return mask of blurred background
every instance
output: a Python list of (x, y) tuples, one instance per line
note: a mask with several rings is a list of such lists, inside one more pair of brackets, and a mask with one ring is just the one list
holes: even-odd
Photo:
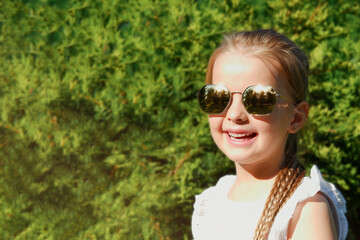
[(309, 121), (301, 134), (299, 157), (308, 170), (315, 163), (321, 170), (325, 179), (335, 184), (346, 197), (350, 227), (348, 239), (360, 239), (359, 225), (360, 219), (360, 105), (360, 5), (358, 0), (319, 1), (307, 0), (230, 0), (222, 1), (200, 0), (137, 0), (1, 0), (0, 8), (0, 239), (160, 239), (192, 239), (190, 225), (194, 196), (207, 187), (215, 184), (220, 176), (234, 173), (233, 165), (215, 146), (208, 130), (207, 117), (197, 106), (196, 93), (204, 83), (207, 60), (226, 32), (272, 28), (293, 40), (308, 54), (310, 61), (310, 83), (308, 100), (311, 106)]

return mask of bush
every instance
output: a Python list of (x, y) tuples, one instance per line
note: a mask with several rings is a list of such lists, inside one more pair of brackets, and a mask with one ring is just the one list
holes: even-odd
[(359, 106), (360, 64), (359, 20), (360, 8), (358, 1), (330, 1), (317, 3), (313, 1), (248, 0), (218, 1), (142, 0), (138, 1), (7, 0), (0, 2), (0, 72), (1, 117), (0, 122), (0, 191), (0, 239), (191, 239), (190, 222), (194, 197), (206, 187), (215, 183), (220, 176), (233, 172), (233, 165), (217, 149), (212, 140), (208, 129), (206, 116), (197, 107), (196, 93), (203, 84), (207, 61), (212, 51), (220, 42), (225, 32), (263, 28), (272, 28), (288, 36), (297, 43), (310, 55), (311, 71), (309, 101), (311, 105), (310, 118), (303, 133), (299, 155), (308, 169), (315, 163), (320, 167), (326, 179), (336, 184), (348, 200), (348, 217), (351, 226), (349, 239), (357, 239), (360, 235), (356, 227), (359, 220), (360, 176), (359, 172), (360, 116)]

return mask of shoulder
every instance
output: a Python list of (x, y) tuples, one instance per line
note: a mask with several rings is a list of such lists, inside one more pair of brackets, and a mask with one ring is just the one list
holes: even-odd
[(328, 202), (326, 198), (323, 194), (319, 192), (313, 196), (308, 198), (302, 202), (299, 203), (296, 208), (293, 216), (289, 223), (288, 234), (288, 239), (330, 239), (337, 239), (337, 234), (334, 219)]
[(226, 196), (228, 191), (231, 187), (234, 182), (236, 177), (232, 175), (227, 175), (220, 178), (215, 186), (210, 187), (206, 189), (198, 195), (195, 196), (195, 201), (194, 208), (196, 208), (200, 205), (202, 205), (203, 206), (205, 202), (207, 202), (215, 197), (224, 196)]
[[(305, 231), (306, 227), (317, 227), (313, 229), (324, 231), (319, 227), (315, 226), (325, 218), (327, 225), (323, 227), (330, 227), (332, 231), (334, 229), (339, 239), (344, 240), (346, 237), (348, 230), (348, 224), (346, 218), (346, 202), (342, 195), (333, 184), (324, 180), (319, 169), (314, 165), (311, 170), (309, 177), (305, 177), (297, 189), (280, 210), (276, 217), (270, 232), (269, 239), (313, 239), (310, 237), (304, 237), (296, 238), (297, 234), (310, 232), (311, 229)], [(315, 235), (315, 239), (322, 239)]]
[(222, 177), (218, 180), (218, 181), (215, 186), (212, 186), (206, 189), (198, 195), (196, 195), (196, 198), (204, 198), (209, 197), (213, 194), (220, 194), (223, 192), (227, 192), (231, 187), (234, 184), (236, 176), (232, 175), (227, 175)]
[(289, 223), (287, 235), (290, 239), (345, 239), (348, 227), (347, 221), (345, 216), (346, 210), (346, 202), (342, 195), (333, 184), (324, 180), (319, 169), (314, 165), (311, 170), (310, 177), (306, 178), (299, 187), (296, 199), (292, 217)]

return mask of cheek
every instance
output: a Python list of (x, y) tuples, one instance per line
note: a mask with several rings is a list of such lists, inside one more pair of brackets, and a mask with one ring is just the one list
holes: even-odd
[(222, 129), (223, 117), (211, 117), (210, 115), (209, 120), (209, 124), (211, 132), (213, 136), (217, 134), (222, 132)]
[(269, 116), (269, 121), (276, 125), (279, 125), (285, 127), (285, 125), (287, 125), (291, 123), (292, 115), (293, 110), (287, 104), (285, 105), (280, 105), (276, 108), (273, 111)]
[(268, 130), (274, 135), (275, 135), (279, 138), (281, 138), (281, 136), (286, 137), (288, 133), (289, 126), (291, 122), (290, 116), (287, 114), (281, 114), (277, 115), (275, 113), (269, 120), (270, 126)]
[(282, 109), (282, 110), (275, 110), (269, 115), (262, 117), (255, 118), (256, 125), (257, 129), (261, 132), (266, 133), (266, 136), (272, 137), (276, 137), (287, 136), (288, 131), (290, 123), (291, 123), (291, 118), (289, 114)]

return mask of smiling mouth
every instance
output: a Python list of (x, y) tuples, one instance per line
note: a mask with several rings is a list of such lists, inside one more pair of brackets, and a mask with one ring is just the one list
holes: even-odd
[(249, 140), (255, 137), (256, 137), (256, 135), (258, 134), (249, 132), (247, 133), (236, 133), (228, 132), (229, 137), (234, 140)]

